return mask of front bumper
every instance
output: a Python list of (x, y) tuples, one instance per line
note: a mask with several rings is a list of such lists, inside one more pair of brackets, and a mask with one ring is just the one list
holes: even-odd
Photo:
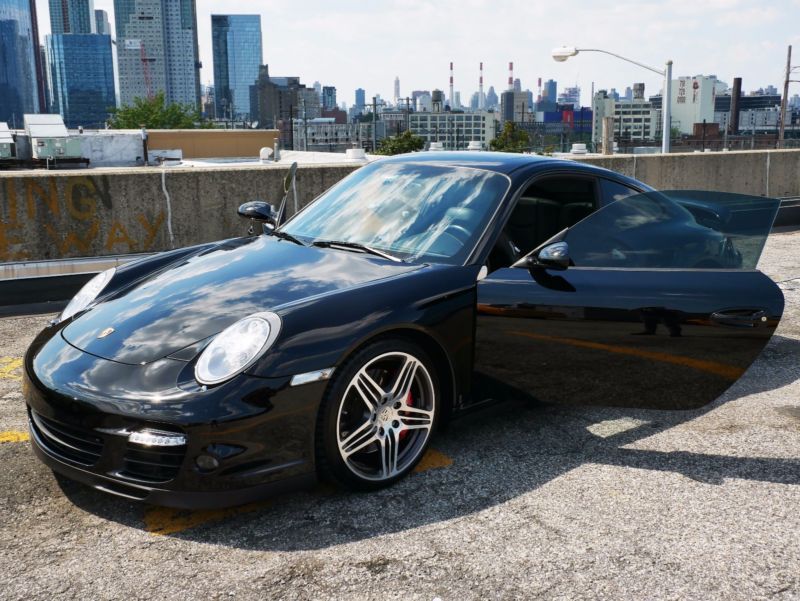
[[(102, 491), (133, 500), (174, 507), (199, 508), (229, 506), (249, 502), (265, 496), (312, 483), (315, 479), (314, 438), (318, 409), (327, 381), (291, 387), (288, 378), (268, 379), (242, 375), (217, 388), (183, 392), (177, 397), (161, 402), (142, 392), (138, 400), (132, 385), (149, 379), (136, 372), (152, 367), (122, 365), (84, 353), (62, 342), (58, 335), (40, 348), (31, 348), (25, 361), (23, 388), (27, 405), (32, 445), (38, 457), (53, 470)], [(147, 447), (129, 442), (128, 432), (151, 429), (184, 434), (186, 444), (176, 447)], [(196, 462), (200, 455), (212, 456), (219, 463), (214, 469), (202, 469)], [(102, 372), (104, 386), (90, 384), (89, 378)]]
[(144, 502), (155, 505), (191, 509), (201, 509), (218, 508), (239, 505), (252, 502), (274, 495), (311, 486), (316, 480), (313, 472), (302, 473), (244, 488), (235, 488), (227, 490), (214, 490), (196, 491), (171, 488), (157, 488), (151, 485), (145, 485), (78, 467), (67, 462), (51, 452), (31, 424), (30, 430), (33, 450), (39, 459), (52, 470), (70, 479), (91, 487), (99, 491), (131, 500)]

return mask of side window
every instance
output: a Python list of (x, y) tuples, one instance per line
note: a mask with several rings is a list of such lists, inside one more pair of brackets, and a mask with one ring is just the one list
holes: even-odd
[(603, 205), (606, 205), (611, 203), (640, 193), (639, 191), (614, 181), (605, 179), (600, 179), (601, 192), (604, 200)]
[(596, 182), (593, 177), (567, 176), (548, 177), (536, 181), (525, 189), (509, 219), (505, 231), (522, 256), (564, 229), (576, 224), (596, 210)]
[[(677, 191), (673, 192), (651, 192), (623, 198), (606, 206), (569, 230), (564, 238), (568, 245), (571, 264), (576, 267), (682, 269), (755, 269), (779, 205), (779, 200), (716, 192)], [(687, 207), (716, 214), (717, 227), (713, 228), (697, 221), (694, 214)]]

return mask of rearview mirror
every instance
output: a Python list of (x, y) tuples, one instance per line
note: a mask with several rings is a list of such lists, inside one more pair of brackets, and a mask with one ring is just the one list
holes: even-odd
[(551, 244), (528, 256), (526, 263), (529, 268), (542, 269), (565, 270), (570, 266), (569, 248), (567, 243), (562, 241)]
[[(252, 201), (242, 204), (238, 209), (238, 215), (256, 222), (264, 224), (265, 229), (272, 229), (277, 226), (278, 216), (273, 206), (263, 201)], [(248, 232), (251, 236), (254, 232), (252, 223)]]

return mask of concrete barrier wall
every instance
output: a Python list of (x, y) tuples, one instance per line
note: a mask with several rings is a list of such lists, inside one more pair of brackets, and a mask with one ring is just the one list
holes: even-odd
[[(237, 215), (237, 208), (243, 202), (259, 199), (278, 204), (281, 198), (286, 167), (254, 167), (194, 169), (183, 168), (95, 169), (50, 173), (39, 171), (0, 173), (0, 262), (53, 259), (149, 252), (190, 245), (244, 234), (248, 224)], [(354, 165), (301, 167), (298, 171), (297, 190), (301, 207), (355, 169)]]
[[(98, 256), (163, 250), (244, 234), (247, 225), (235, 213), (242, 202), (257, 199), (278, 203), (282, 195), (282, 182), (287, 166), (271, 165), (254, 165), (245, 167), (100, 169), (53, 172), (33, 171), (0, 173), (0, 262)], [(632, 176), (660, 189), (701, 189), (736, 192), (753, 195), (800, 196), (800, 150), (694, 154), (602, 157), (583, 160)], [(312, 165), (300, 167), (297, 180), (298, 197), (302, 206), (358, 167), (353, 165)]]
[(800, 150), (670, 154), (666, 158), (662, 155), (627, 155), (608, 157), (588, 157), (579, 160), (619, 172), (644, 182), (658, 189), (696, 189), (778, 197), (800, 196)]

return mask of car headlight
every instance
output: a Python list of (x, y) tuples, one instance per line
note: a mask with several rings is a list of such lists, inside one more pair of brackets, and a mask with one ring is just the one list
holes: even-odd
[(236, 322), (218, 334), (202, 352), (195, 366), (195, 377), (199, 383), (210, 385), (217, 384), (227, 380), (246, 369), (265, 351), (273, 344), (279, 334), (281, 323), (279, 316), (273, 313), (266, 312), (251, 315)]
[(97, 298), (97, 297), (104, 289), (116, 273), (116, 268), (112, 268), (98, 274), (86, 283), (67, 305), (58, 318), (59, 321), (63, 321), (73, 316), (83, 310)]

